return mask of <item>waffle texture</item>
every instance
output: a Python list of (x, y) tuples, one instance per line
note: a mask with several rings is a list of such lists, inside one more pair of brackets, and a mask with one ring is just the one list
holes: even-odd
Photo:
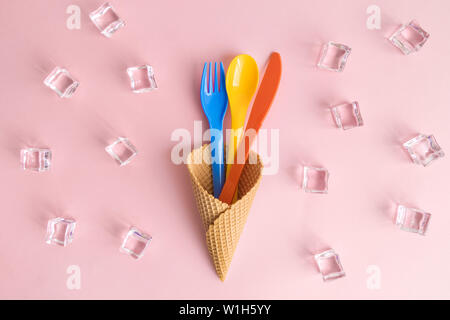
[[(203, 147), (193, 150), (187, 160), (187, 166), (189, 171), (195, 199), (206, 231), (206, 240), (209, 252), (212, 258), (217, 274), (222, 281), (224, 281), (228, 271), (241, 234), (243, 230), (254, 198), (261, 179), (263, 166), (258, 155), (253, 152), (249, 157), (241, 175), (238, 188), (238, 200), (231, 205), (222, 202), (213, 196), (213, 185), (212, 181), (210, 145), (204, 145)], [(255, 164), (250, 164), (249, 159), (256, 159)]]

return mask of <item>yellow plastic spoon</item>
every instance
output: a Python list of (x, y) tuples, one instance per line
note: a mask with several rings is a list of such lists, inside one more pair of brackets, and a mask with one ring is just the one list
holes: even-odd
[[(231, 124), (232, 132), (227, 154), (227, 167), (226, 174), (227, 176), (234, 160), (238, 144), (242, 136), (248, 107), (256, 91), (259, 80), (259, 74), (258, 67), (255, 61), (251, 56), (244, 54), (235, 57), (229, 65), (226, 76), (226, 89), (228, 96), (229, 104), (231, 115)], [(235, 201), (237, 194), (237, 190), (234, 199)]]

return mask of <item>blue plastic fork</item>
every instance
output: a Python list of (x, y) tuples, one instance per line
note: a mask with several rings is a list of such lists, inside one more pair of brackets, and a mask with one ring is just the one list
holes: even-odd
[(219, 81), (217, 71), (217, 61), (214, 65), (214, 88), (213, 83), (212, 64), (210, 61), (209, 66), (209, 76), (207, 75), (208, 69), (208, 63), (205, 63), (202, 76), (201, 88), (200, 93), (201, 103), (209, 123), (211, 131), (211, 147), (212, 169), (214, 196), (218, 199), (225, 181), (224, 151), (223, 132), (223, 122), (228, 104), (228, 99), (226, 91), (225, 76), (224, 68), (222, 62), (220, 62), (220, 88), (218, 83)]

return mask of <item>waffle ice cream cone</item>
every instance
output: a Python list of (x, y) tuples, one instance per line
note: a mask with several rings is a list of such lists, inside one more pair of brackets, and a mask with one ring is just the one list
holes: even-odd
[(198, 210), (201, 216), (206, 232), (206, 238), (208, 249), (213, 261), (217, 274), (223, 282), (225, 279), (229, 268), (241, 234), (243, 230), (254, 198), (261, 179), (263, 166), (259, 157), (252, 150), (249, 159), (257, 159), (256, 164), (250, 164), (248, 159), (241, 176), (238, 187), (238, 200), (231, 205), (222, 202), (213, 196), (213, 188), (211, 166), (204, 159), (211, 163), (210, 145), (204, 145), (203, 147), (193, 150), (187, 160), (187, 164)]

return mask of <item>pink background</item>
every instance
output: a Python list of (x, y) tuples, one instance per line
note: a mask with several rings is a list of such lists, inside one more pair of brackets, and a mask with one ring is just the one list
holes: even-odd
[[(107, 298), (186, 299), (241, 298), (375, 298), (450, 298), (449, 257), (450, 204), (448, 190), (450, 168), (446, 157), (425, 168), (412, 164), (401, 148), (402, 143), (416, 133), (434, 134), (444, 151), (450, 152), (450, 55), (448, 1), (374, 1), (237, 0), (221, 1), (113, 1), (116, 11), (128, 24), (110, 39), (103, 37), (88, 18), (88, 13), (98, 7), (102, 1), (26, 1), (1, 1), (0, 8), (1, 115), (0, 120), (2, 227), (0, 234), (0, 298)], [(278, 174), (264, 177), (225, 283), (218, 280), (208, 254), (185, 166), (171, 164), (171, 131), (183, 127), (192, 132), (194, 120), (205, 120), (199, 101), (200, 78), (204, 61), (223, 61), (227, 67), (233, 56), (244, 52), (252, 55), (261, 67), (274, 49), (282, 55), (284, 71), (278, 95), (263, 127), (280, 130), (280, 166)], [(384, 39), (399, 25), (415, 17), (432, 36), (420, 52), (406, 57)], [(427, 237), (400, 231), (392, 222), (395, 202), (410, 204), (433, 213)], [(353, 49), (342, 75), (314, 68), (322, 42), (330, 40), (347, 44)], [(330, 172), (329, 195), (310, 195), (300, 190), (296, 170), (300, 163), (326, 166)], [(78, 222), (74, 242), (67, 248), (48, 246), (44, 241), (47, 219), (60, 215), (74, 217)], [(311, 253), (324, 247), (333, 247), (340, 255), (347, 277), (324, 284), (311, 259)], [(345, 132), (335, 128), (327, 106), (347, 100), (358, 100), (366, 126)], [(19, 149), (26, 146), (50, 146), (54, 157), (52, 172), (38, 174), (20, 170)], [(56, 64), (65, 67), (82, 83), (71, 99), (60, 99), (41, 82)], [(123, 234), (133, 224), (149, 232), (154, 240), (140, 262), (118, 252)], [(146, 63), (153, 65), (160, 90), (144, 94), (132, 94), (125, 68)], [(141, 153), (127, 166), (120, 169), (103, 148), (119, 135), (127, 136)], [(66, 26), (66, 7), (72, 3), (82, 7), (81, 30), (70, 30)], [(366, 29), (366, 8), (373, 3), (381, 6), (382, 30)], [(81, 290), (69, 290), (66, 285), (68, 266), (77, 264), (81, 269)], [(367, 289), (368, 265), (377, 265), (381, 271), (381, 290)]]

